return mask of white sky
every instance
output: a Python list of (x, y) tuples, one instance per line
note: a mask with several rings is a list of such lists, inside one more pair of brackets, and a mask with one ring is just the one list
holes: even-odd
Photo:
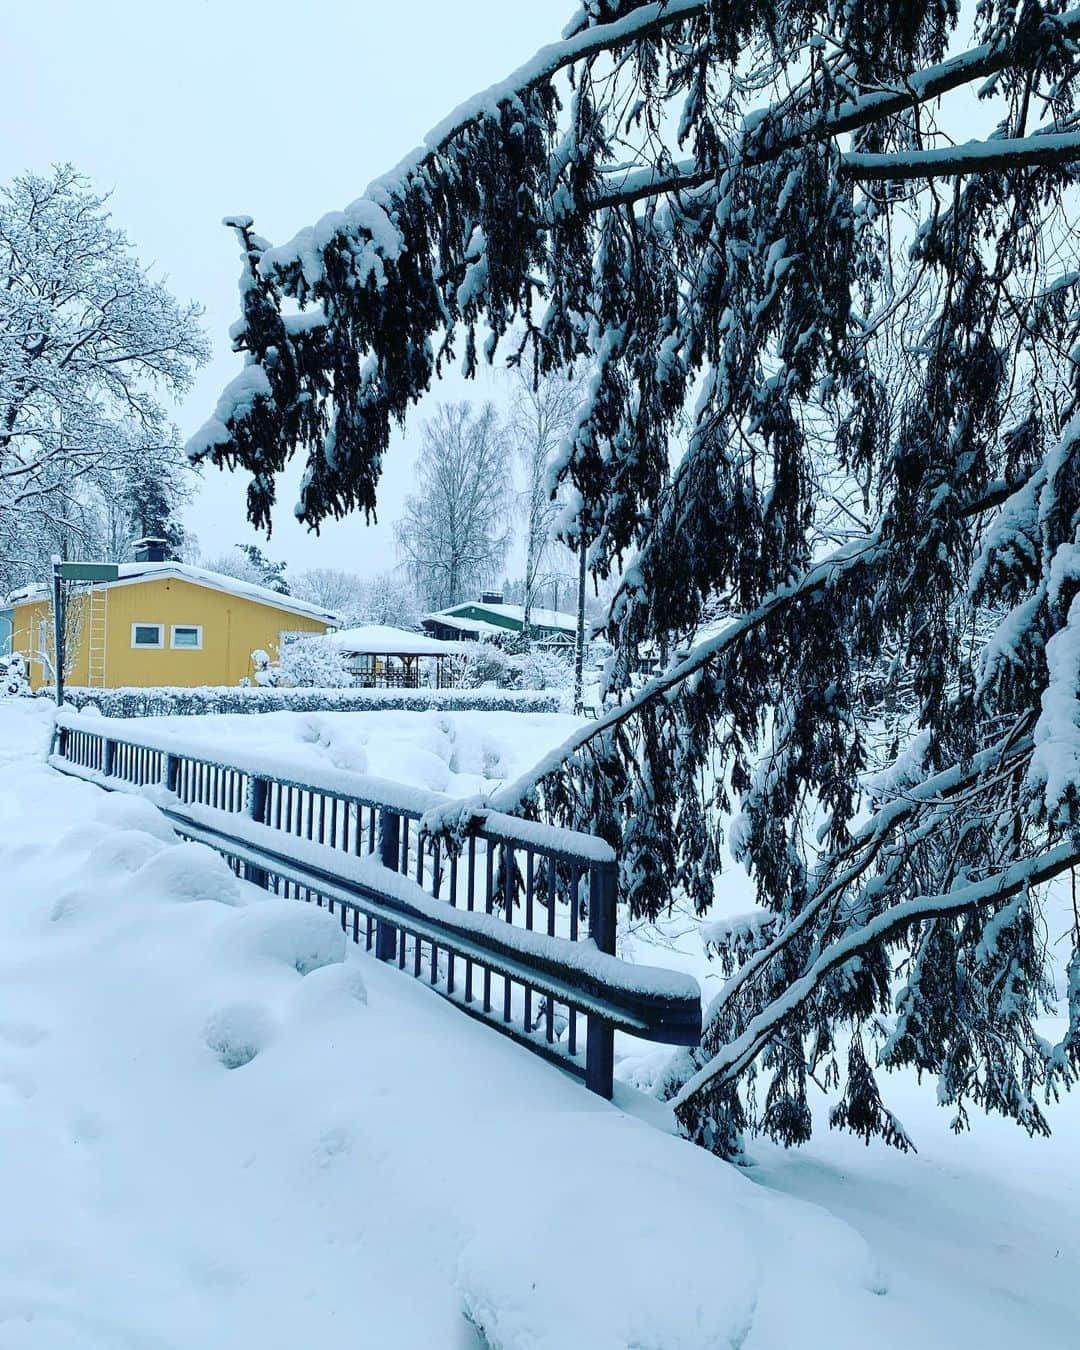
[[(219, 224), (225, 214), (247, 212), (270, 242), (284, 242), (299, 228), (358, 197), (371, 179), (388, 171), (461, 101), (507, 74), (558, 33), (576, 6), (568, 0), (243, 0), (0, 0), (0, 65), (4, 87), (4, 133), (0, 138), (0, 182), (28, 168), (42, 173), (53, 162), (70, 161), (101, 191), (111, 191), (114, 222), (128, 232), (143, 263), (152, 263), (178, 297), (201, 302), (215, 354), (176, 417), (186, 437), (210, 414), (222, 386), (240, 367), (226, 330), (238, 315), (239, 257), (234, 236)], [(379, 525), (368, 528), (360, 516), (325, 526), (319, 538), (298, 526), (291, 516), (298, 473), (283, 483), (269, 552), (295, 569), (330, 565), (369, 574), (394, 563), (392, 524), (410, 487), (420, 419), (414, 415), (403, 444), (398, 436), (385, 467), (379, 495)], [(244, 519), (245, 476), (210, 468), (186, 519), (207, 556), (256, 537)], [(455, 380), (432, 397), (481, 397), (491, 391)]]

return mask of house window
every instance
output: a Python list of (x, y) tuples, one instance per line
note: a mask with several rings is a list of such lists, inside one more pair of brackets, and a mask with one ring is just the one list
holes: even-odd
[(201, 625), (173, 625), (171, 629), (171, 648), (199, 650), (203, 647), (203, 630)]
[(162, 624), (155, 624), (133, 623), (132, 628), (132, 634), (131, 643), (133, 648), (162, 648), (164, 644), (164, 630)]

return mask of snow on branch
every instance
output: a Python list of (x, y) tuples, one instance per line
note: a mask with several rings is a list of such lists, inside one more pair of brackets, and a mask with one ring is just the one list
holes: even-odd
[(1017, 862), (996, 876), (963, 884), (947, 894), (924, 896), (894, 907), (841, 938), (817, 957), (805, 974), (790, 984), (782, 996), (761, 1011), (738, 1038), (726, 1046), (684, 1084), (674, 1100), (674, 1108), (680, 1116), (705, 1091), (716, 1091), (739, 1075), (764, 1047), (774, 1029), (804, 1006), (820, 987), (826, 976), (870, 947), (894, 939), (913, 925), (929, 919), (952, 916), (970, 909), (997, 903), (1043, 884), (1080, 863), (1080, 848), (1071, 840), (1033, 858)]

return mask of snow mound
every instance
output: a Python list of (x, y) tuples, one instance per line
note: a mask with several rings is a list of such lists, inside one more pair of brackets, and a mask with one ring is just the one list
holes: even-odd
[(310, 972), (297, 987), (290, 1002), (290, 1016), (296, 1019), (331, 1017), (337, 1019), (351, 1004), (366, 1005), (368, 1000), (367, 986), (359, 967), (355, 963), (328, 964)]
[[(206, 845), (184, 841), (153, 855), (139, 869), (137, 883), (146, 893), (163, 902), (214, 902), (232, 906), (238, 904), (240, 884), (223, 859)], [(129, 838), (138, 839), (146, 836), (130, 834)]]
[(323, 967), (344, 962), (346, 950), (346, 937), (337, 918), (321, 908), (289, 899), (270, 898), (238, 911), (229, 938), (235, 954), (271, 960), (295, 969), (300, 975), (307, 975)]
[(226, 1069), (232, 1070), (250, 1063), (274, 1038), (274, 1020), (263, 1004), (252, 1001), (238, 1001), (221, 1008), (208, 1019), (204, 1031), (205, 1042)]
[(125, 793), (101, 793), (94, 814), (95, 819), (116, 829), (142, 832), (167, 844), (176, 843), (176, 834), (163, 815), (145, 798)]

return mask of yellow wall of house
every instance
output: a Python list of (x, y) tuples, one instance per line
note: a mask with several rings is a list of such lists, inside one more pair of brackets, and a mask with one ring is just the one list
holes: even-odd
[[(241, 678), (253, 676), (252, 651), (262, 649), (276, 659), (281, 632), (324, 633), (328, 626), (322, 621), (177, 578), (156, 578), (107, 587), (105, 683), (107, 687), (238, 685)], [(47, 650), (51, 650), (51, 603), (41, 600), (14, 606), (13, 650), (30, 657), (31, 684), (35, 690), (52, 681), (47, 666), (32, 658), (39, 649), (37, 634), (42, 619), (48, 628)], [(85, 686), (88, 682), (88, 644), (85, 594), (75, 594), (70, 601), (79, 613), (76, 657), (66, 678), (71, 686)], [(161, 648), (136, 648), (132, 646), (133, 624), (163, 624), (165, 645)], [(171, 647), (171, 627), (199, 625), (203, 629), (201, 650)]]

